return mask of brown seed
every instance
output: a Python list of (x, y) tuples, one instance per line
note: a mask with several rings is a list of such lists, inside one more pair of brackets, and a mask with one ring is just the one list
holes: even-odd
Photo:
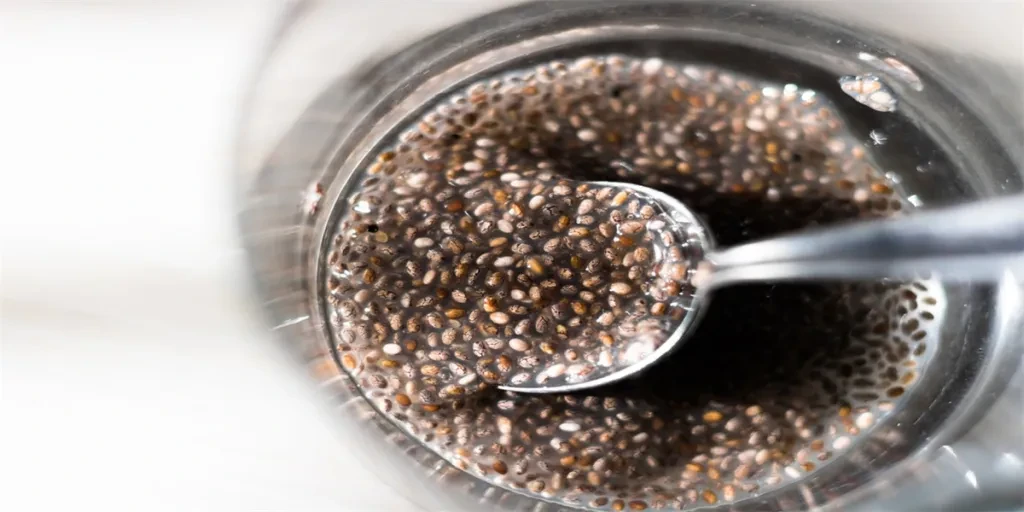
[(558, 232), (565, 230), (569, 226), (570, 220), (568, 216), (563, 216), (559, 217), (553, 226), (553, 231)]
[(535, 274), (542, 274), (544, 270), (543, 266), (538, 259), (534, 258), (529, 258), (527, 261), (528, 268)]
[(372, 284), (376, 278), (376, 272), (372, 269), (365, 269), (362, 275), (362, 279), (365, 284)]
[(344, 354), (342, 357), (342, 363), (345, 368), (349, 370), (354, 370), (358, 364), (356, 358), (351, 354)]
[(718, 500), (717, 495), (712, 491), (708, 489), (702, 492), (702, 499), (709, 504), (715, 504)]
[(493, 272), (488, 275), (486, 283), (489, 286), (493, 288), (498, 286), (504, 282), (504, 275), (500, 272)]
[(715, 411), (709, 411), (703, 414), (703, 418), (705, 422), (712, 423), (716, 423), (722, 420), (723, 416), (721, 412)]
[(731, 485), (726, 485), (722, 487), (723, 498), (727, 501), (733, 501), (735, 498), (735, 488)]
[(871, 185), (871, 190), (875, 193), (884, 195), (888, 195), (892, 193), (892, 189), (888, 186), (884, 184), (876, 182)]
[(404, 407), (408, 407), (411, 403), (411, 399), (405, 394), (400, 393), (395, 395), (395, 399), (398, 404)]
[(450, 319), (457, 319), (463, 317), (465, 313), (465, 310), (457, 308), (450, 308), (445, 311), (445, 316)]
[(575, 238), (579, 238), (586, 237), (590, 235), (590, 230), (585, 227), (573, 227), (568, 230), (567, 234), (571, 237)]
[(638, 247), (633, 251), (633, 256), (637, 262), (646, 262), (650, 256), (650, 251), (645, 247)]
[(587, 311), (587, 307), (582, 303), (578, 301), (573, 301), (575, 302), (570, 303), (574, 313), (578, 315), (584, 315)]

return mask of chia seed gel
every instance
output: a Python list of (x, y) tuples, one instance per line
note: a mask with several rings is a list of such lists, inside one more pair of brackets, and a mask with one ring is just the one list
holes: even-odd
[[(495, 383), (568, 382), (600, 371), (614, 360), (641, 357), (661, 344), (690, 305), (693, 271), (703, 255), (689, 240), (686, 226), (668, 219), (657, 202), (627, 189), (586, 185), (588, 179), (634, 182), (671, 193), (706, 218), (718, 241), (728, 246), (814, 224), (895, 214), (911, 205), (874, 165), (827, 99), (794, 85), (765, 82), (724, 69), (612, 55), (553, 62), (480, 81), (446, 98), (410, 124), (356, 177), (355, 190), (336, 210), (323, 293), (339, 363), (381, 413), (456, 467), (503, 487), (569, 505), (611, 510), (690, 507), (738, 500), (803, 477), (850, 449), (860, 435), (892, 410), (929, 360), (928, 329), (942, 313), (941, 289), (935, 282), (748, 285), (717, 292), (700, 326), (682, 349), (638, 379), (579, 395), (523, 396), (498, 390)], [(535, 371), (542, 356), (558, 358), (546, 372)]]

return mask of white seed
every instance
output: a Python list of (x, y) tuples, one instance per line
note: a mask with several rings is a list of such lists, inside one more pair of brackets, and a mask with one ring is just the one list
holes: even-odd
[(663, 65), (663, 60), (656, 58), (652, 58), (644, 61), (642, 65), (642, 69), (643, 73), (649, 76), (655, 75), (662, 69)]
[(768, 461), (769, 457), (769, 453), (767, 449), (761, 449), (756, 453), (754, 458), (755, 462), (759, 465), (763, 465)]
[(622, 282), (611, 283), (609, 290), (613, 293), (620, 295), (625, 295), (631, 292), (631, 287), (629, 284)]
[(727, 421), (725, 425), (725, 429), (730, 432), (734, 432), (734, 431), (738, 430), (741, 425), (741, 420), (738, 418), (733, 418)]
[(582, 363), (580, 364), (575, 364), (568, 367), (566, 373), (573, 377), (578, 377), (584, 374), (592, 365)]
[(383, 346), (382, 349), (385, 354), (392, 355), (398, 355), (401, 351), (401, 347), (397, 344), (391, 343)]
[(590, 129), (584, 129), (577, 132), (577, 135), (579, 139), (585, 142), (594, 142), (597, 138), (597, 134), (594, 130)]
[(591, 199), (584, 199), (579, 205), (577, 210), (577, 214), (582, 216), (588, 213), (593, 210), (594, 206), (594, 201)]
[(567, 368), (565, 364), (558, 363), (548, 368), (545, 374), (550, 377), (556, 377), (560, 376), (564, 374)]
[(832, 444), (833, 449), (838, 450), (842, 450), (848, 448), (852, 442), (850, 438), (845, 436), (842, 436), (835, 439)]
[(564, 422), (559, 425), (559, 429), (566, 432), (575, 432), (580, 431), (581, 427), (578, 423), (570, 422)]
[(515, 262), (515, 258), (512, 256), (504, 256), (497, 258), (494, 262), (494, 266), (500, 268), (511, 266)]
[(532, 209), (536, 209), (542, 206), (545, 202), (544, 196), (533, 196), (528, 203), (528, 206)]
[(473, 213), (477, 216), (483, 216), (493, 211), (494, 206), (491, 202), (487, 202), (481, 204), (474, 208)]
[(490, 320), (496, 324), (502, 325), (507, 324), (509, 320), (509, 316), (505, 313), (501, 312), (494, 312), (489, 315)]
[(508, 418), (503, 416), (499, 416), (496, 421), (499, 432), (503, 434), (509, 434), (512, 430), (513, 425), (512, 421)]
[(474, 160), (474, 161), (467, 162), (463, 164), (463, 169), (467, 171), (473, 172), (477, 172), (483, 169), (482, 163)]
[(421, 188), (427, 181), (429, 176), (426, 172), (418, 172), (410, 175), (406, 178), (406, 183), (411, 187), (417, 188)]
[(767, 123), (763, 119), (755, 118), (751, 118), (746, 121), (746, 127), (751, 130), (757, 132), (763, 132), (767, 127)]
[(531, 349), (531, 344), (519, 338), (512, 338), (509, 342), (509, 346), (514, 350), (521, 352)]
[(885, 91), (878, 91), (873, 93), (868, 97), (869, 101), (865, 104), (876, 110), (884, 112), (889, 112), (895, 110), (896, 104), (895, 98), (889, 93)]
[(434, 245), (433, 239), (426, 237), (421, 237), (414, 240), (414, 246), (418, 248), (425, 248)]
[(737, 457), (739, 461), (743, 464), (749, 464), (753, 463), (755, 459), (754, 459), (756, 451), (752, 449), (747, 449), (740, 453)]
[(869, 412), (865, 412), (858, 416), (855, 422), (856, 426), (861, 429), (866, 429), (873, 425), (874, 421), (874, 415)]

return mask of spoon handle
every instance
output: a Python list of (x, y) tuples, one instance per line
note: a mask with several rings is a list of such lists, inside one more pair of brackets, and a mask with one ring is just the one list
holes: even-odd
[(816, 279), (858, 279), (881, 278), (907, 279), (935, 273), (946, 281), (995, 281), (1009, 275), (1024, 283), (1024, 196), (1011, 196), (942, 209), (919, 211), (901, 218), (861, 222), (804, 232), (746, 244), (715, 252), (708, 257), (713, 269), (709, 284), (714, 287), (741, 282)]

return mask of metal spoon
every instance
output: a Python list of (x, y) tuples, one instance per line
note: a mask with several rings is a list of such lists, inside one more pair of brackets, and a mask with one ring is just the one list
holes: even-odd
[[(943, 209), (921, 211), (901, 218), (860, 222), (806, 231), (745, 244), (727, 249), (716, 249), (712, 234), (703, 221), (677, 199), (651, 188), (633, 184), (610, 182), (591, 182), (596, 186), (627, 188), (661, 206), (665, 217), (676, 223), (674, 227), (685, 232), (687, 244), (697, 244), (695, 253), (704, 257), (692, 267), (690, 278), (696, 289), (687, 306), (687, 312), (668, 329), (669, 335), (657, 346), (644, 336), (615, 349), (618, 356), (602, 365), (589, 365), (585, 376), (565, 371), (566, 365), (554, 357), (533, 366), (533, 379), (517, 385), (498, 385), (501, 389), (525, 393), (564, 393), (610, 384), (636, 375), (680, 346), (694, 329), (714, 289), (738, 283), (807, 280), (910, 279), (933, 273), (948, 281), (996, 281), (1008, 275), (1024, 283), (1024, 196), (1014, 196)], [(594, 361), (594, 354), (582, 354), (579, 360)]]

